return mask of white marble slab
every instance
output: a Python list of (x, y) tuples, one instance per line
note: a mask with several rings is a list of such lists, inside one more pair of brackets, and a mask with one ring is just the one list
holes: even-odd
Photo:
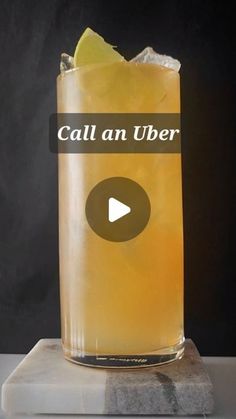
[(194, 344), (190, 340), (186, 340), (186, 348), (184, 357), (180, 360), (170, 364), (152, 368), (124, 371), (98, 369), (76, 365), (64, 360), (60, 339), (42, 339), (22, 361), (4, 383), (2, 387), (2, 409), (9, 414), (119, 414), (126, 415), (131, 414), (135, 415), (142, 414), (173, 414), (177, 415), (206, 414), (211, 413), (213, 407), (212, 384)]

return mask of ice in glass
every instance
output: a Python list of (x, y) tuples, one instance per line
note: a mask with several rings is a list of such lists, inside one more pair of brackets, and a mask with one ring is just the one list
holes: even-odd
[[(65, 357), (69, 360), (87, 365), (131, 367), (153, 365), (174, 360), (182, 355), (184, 338), (183, 329), (183, 244), (181, 158), (181, 154), (117, 154), (113, 154), (59, 154), (59, 215), (60, 285), (62, 340)], [(153, 63), (122, 61), (90, 63), (64, 72), (57, 79), (58, 113), (180, 113), (180, 96), (179, 73), (172, 69)], [(144, 231), (131, 240), (117, 243), (103, 239), (94, 233), (88, 224), (84, 210), (87, 197), (92, 188), (100, 181), (115, 176), (120, 176), (129, 178), (140, 184), (147, 193), (151, 203), (151, 217)]]

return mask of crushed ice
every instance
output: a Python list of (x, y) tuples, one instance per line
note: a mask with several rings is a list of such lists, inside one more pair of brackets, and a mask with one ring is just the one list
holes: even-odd
[(178, 72), (181, 66), (180, 62), (178, 60), (166, 55), (161, 55), (157, 53), (151, 47), (147, 47), (135, 57), (131, 60), (131, 62), (144, 63), (151, 63), (160, 65), (169, 68)]
[(61, 54), (60, 69), (61, 73), (66, 72), (64, 71), (70, 70), (74, 68), (74, 61), (73, 57), (65, 53), (63, 53)]

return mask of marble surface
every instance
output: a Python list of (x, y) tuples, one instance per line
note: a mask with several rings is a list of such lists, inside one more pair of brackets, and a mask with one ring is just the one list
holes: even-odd
[(100, 414), (134, 415), (143, 414), (168, 414), (177, 415), (207, 414), (211, 412), (213, 407), (213, 389), (209, 377), (195, 346), (191, 340), (186, 341), (185, 355), (182, 359), (173, 363), (146, 369), (124, 371), (96, 369), (75, 365), (63, 359), (60, 339), (44, 339), (39, 341), (29, 354), (22, 361), (4, 383), (2, 387), (2, 408), (9, 414)]

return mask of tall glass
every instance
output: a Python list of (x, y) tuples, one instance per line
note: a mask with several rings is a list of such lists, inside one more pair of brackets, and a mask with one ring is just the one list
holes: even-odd
[[(59, 216), (60, 284), (62, 339), (64, 354), (68, 360), (85, 365), (115, 367), (129, 367), (155, 365), (177, 359), (182, 355), (184, 345), (183, 322), (183, 244), (181, 158), (181, 154), (152, 154), (59, 154)], [(89, 65), (66, 72), (58, 77), (57, 83), (58, 101), (58, 113), (180, 113), (179, 74), (172, 70), (153, 64), (122, 63)], [(85, 205), (89, 192), (98, 182), (111, 177), (128, 177), (141, 185), (148, 195), (151, 203), (151, 215), (147, 226), (140, 234), (131, 240), (122, 242), (114, 242), (103, 239), (94, 233), (88, 224), (85, 213)]]

